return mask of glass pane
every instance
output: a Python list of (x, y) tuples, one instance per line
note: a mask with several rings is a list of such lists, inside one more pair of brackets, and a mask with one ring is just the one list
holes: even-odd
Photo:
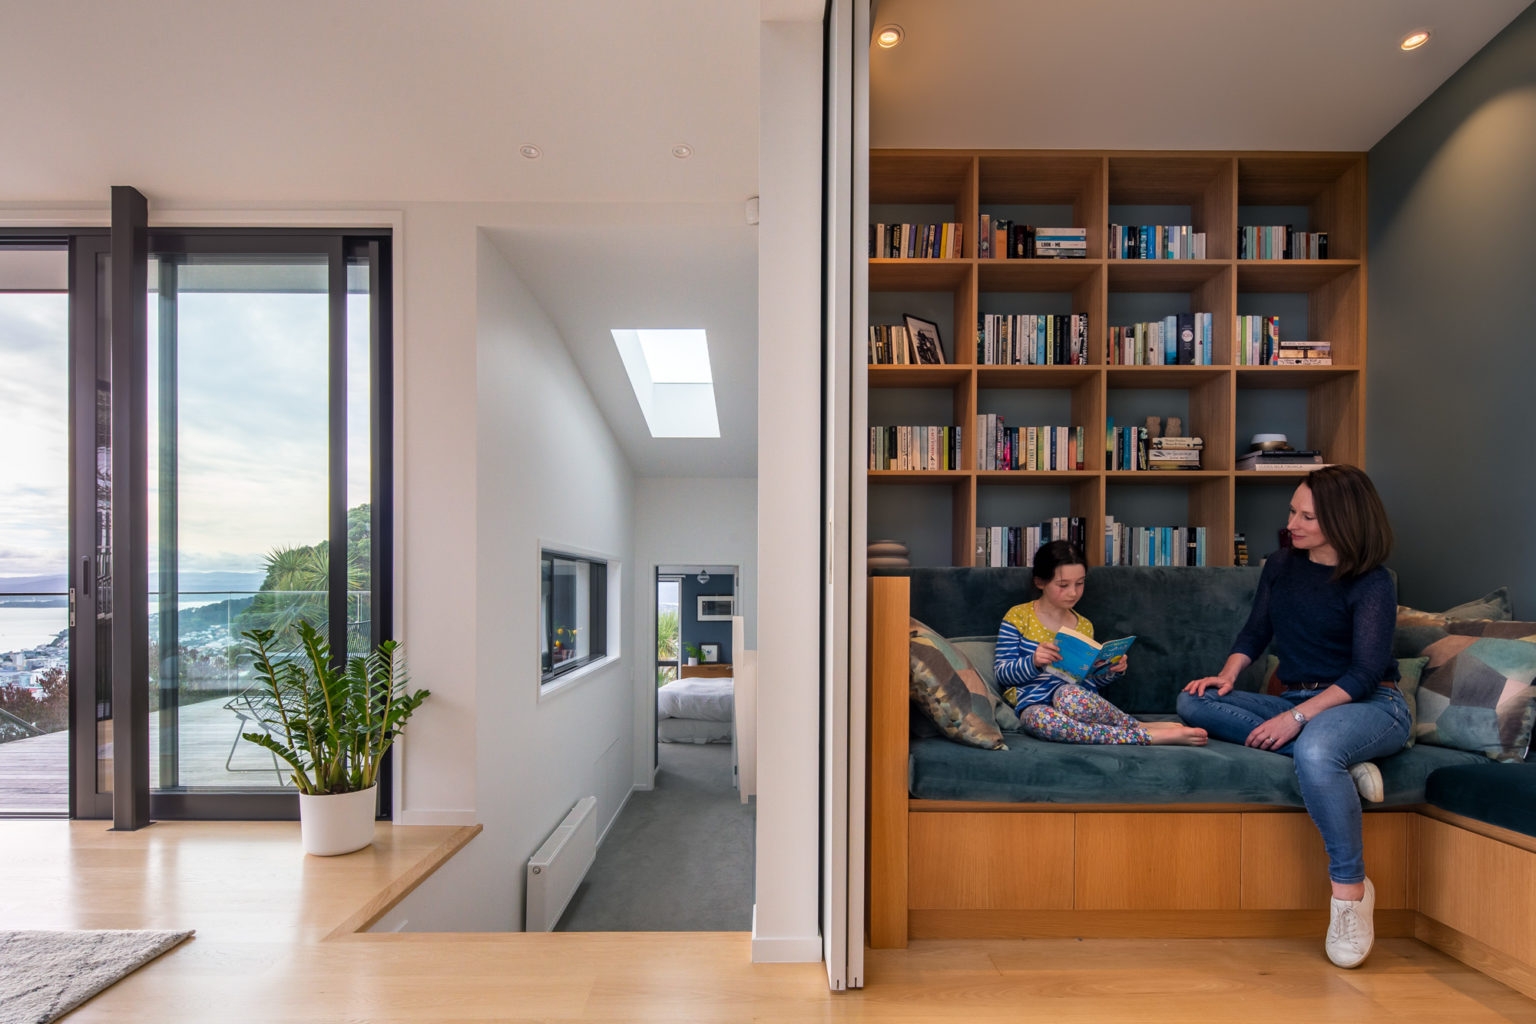
[(68, 813), (69, 744), (68, 470), (69, 414), (67, 251), (0, 250), (0, 439), (0, 601), (0, 813)]
[(253, 727), (245, 697), (252, 678), (239, 634), (256, 627), (284, 631), (302, 617), (324, 631), (327, 625), (329, 396), (328, 278), (325, 257), (207, 257), (150, 261), (149, 340), (151, 786), (156, 789), (273, 788), (287, 777), (272, 755), (238, 737)]
[(549, 639), (545, 668), (558, 670), (566, 662), (578, 662), (590, 655), (590, 562), (555, 557), (545, 561), (546, 620)]
[(369, 269), (366, 260), (350, 260), (347, 269), (347, 418), (348, 604), (347, 648), (349, 655), (366, 653), (371, 645), (371, 533), (370, 504), (372, 483), (371, 392), (371, 307)]

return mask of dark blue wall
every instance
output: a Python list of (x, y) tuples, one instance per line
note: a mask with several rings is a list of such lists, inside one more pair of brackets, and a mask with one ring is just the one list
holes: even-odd
[(1536, 6), (1528, 8), (1369, 152), (1369, 358), (1367, 376), (1367, 465), (1383, 496), (1398, 535), (1390, 565), (1397, 570), (1402, 603), (1435, 610), (1510, 584), (1517, 617), (1536, 618), (1536, 465), (1530, 453), (1536, 388)]
[(699, 584), (696, 574), (682, 577), (680, 604), (681, 643), (718, 643), (721, 649), (719, 662), (731, 662), (731, 621), (714, 621), (698, 622), (697, 617), (698, 596), (730, 596), (734, 594), (735, 584), (733, 575), (721, 574), (711, 574), (706, 584)]

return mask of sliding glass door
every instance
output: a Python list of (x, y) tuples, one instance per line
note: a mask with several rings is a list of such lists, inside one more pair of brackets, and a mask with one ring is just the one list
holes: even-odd
[[(109, 234), (90, 230), (0, 234), (0, 515), (0, 813), (112, 817), (123, 765), (149, 765), (130, 787), (155, 817), (295, 817), (297, 802), (286, 768), (240, 734), (257, 729), (250, 712), (252, 677), (241, 634), (258, 628), (283, 632), (303, 618), (330, 636), (336, 660), (365, 652), (390, 635), (391, 488), (390, 250), (388, 236), (334, 230), (149, 231), (144, 290), (146, 380), (138, 386), (112, 380), (130, 330), (114, 317)], [(137, 504), (113, 481), (114, 465), (130, 474), (147, 470), (146, 498)], [(140, 544), (148, 582), (132, 586), (112, 574)], [(123, 636), (148, 644), (147, 672), (123, 668)], [(148, 695), (148, 750), (139, 731), (145, 719), (114, 706), (115, 697)], [(145, 416), (122, 417), (127, 400), (144, 401)], [(381, 806), (390, 807), (388, 770), (381, 777)], [(144, 530), (122, 528), (127, 510)]]
[[(302, 619), (329, 635), (336, 657), (364, 652), (384, 636), (374, 614), (375, 467), (378, 455), (373, 390), (380, 337), (375, 327), (377, 245), (350, 245), (339, 235), (152, 235), (149, 275), (148, 342), (150, 777), (156, 815), (249, 815), (291, 805), (290, 769), (240, 735), (254, 730), (252, 673), (242, 634), (264, 628), (286, 635)], [(257, 793), (288, 797), (277, 802), (248, 799)]]
[(66, 814), (69, 809), (69, 678), (70, 666), (69, 463), (70, 411), (69, 251), (63, 240), (0, 246), (0, 689), (0, 814)]

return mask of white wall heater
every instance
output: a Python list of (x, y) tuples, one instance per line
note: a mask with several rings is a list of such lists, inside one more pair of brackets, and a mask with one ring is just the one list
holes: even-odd
[(581, 881), (594, 861), (597, 843), (595, 796), (587, 796), (578, 801), (562, 821), (528, 861), (526, 869), (526, 897), (525, 930), (529, 932), (553, 930)]

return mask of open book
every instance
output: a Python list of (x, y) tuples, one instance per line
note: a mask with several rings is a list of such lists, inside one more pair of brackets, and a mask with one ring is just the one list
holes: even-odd
[(1092, 671), (1124, 658), (1136, 639), (1135, 635), (1099, 642), (1075, 630), (1068, 629), (1057, 632), (1054, 641), (1061, 653), (1061, 660), (1048, 666), (1046, 671), (1070, 682), (1080, 682)]

